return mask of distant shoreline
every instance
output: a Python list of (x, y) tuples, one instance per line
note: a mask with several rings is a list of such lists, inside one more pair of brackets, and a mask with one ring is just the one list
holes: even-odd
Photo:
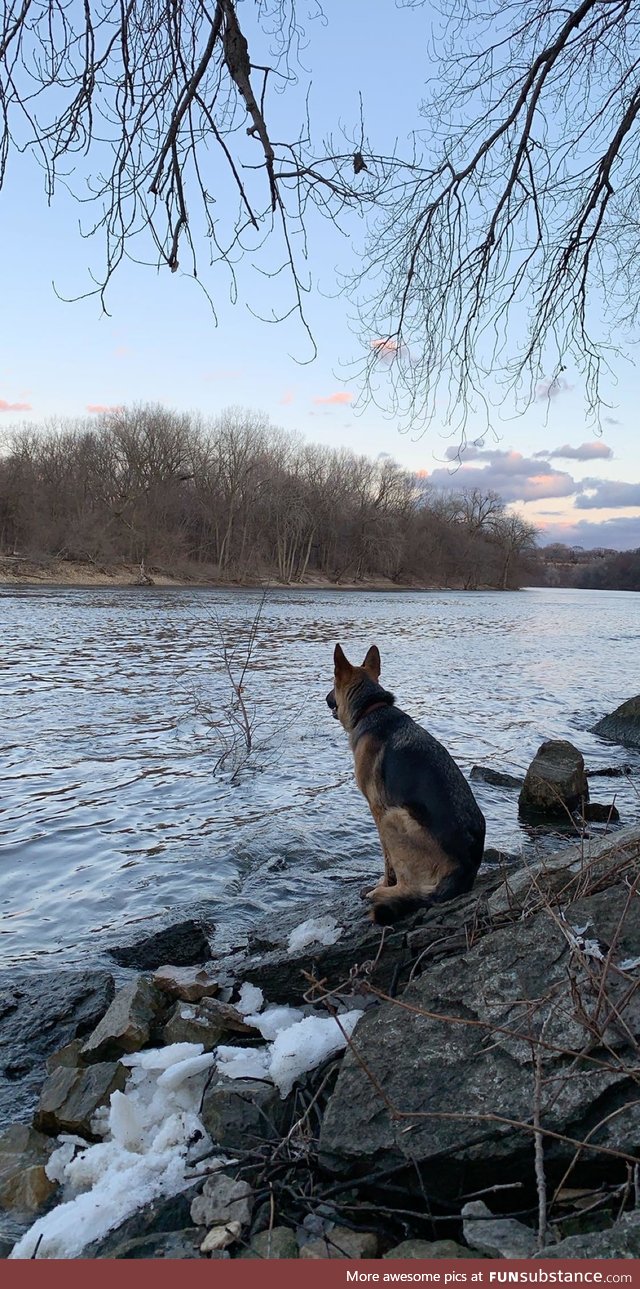
[[(313, 591), (320, 590), (384, 592), (421, 591), (464, 591), (462, 586), (444, 586), (436, 583), (428, 585), (423, 582), (395, 582), (390, 579), (375, 579), (356, 582), (342, 581), (337, 582), (321, 577), (310, 577), (301, 582), (283, 582), (269, 578), (252, 582), (181, 576), (150, 570), (150, 581), (142, 581), (137, 565), (119, 565), (112, 568), (98, 567), (77, 562), (57, 561), (48, 562), (16, 557), (0, 557), (0, 587), (38, 586), (92, 589), (99, 587), (120, 587), (139, 590), (176, 588), (232, 590), (236, 591), (283, 590)], [(477, 590), (498, 590), (498, 587), (482, 586)]]

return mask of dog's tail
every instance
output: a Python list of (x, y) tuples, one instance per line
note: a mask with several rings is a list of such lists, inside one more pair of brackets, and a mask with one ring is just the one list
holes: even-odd
[(372, 916), (375, 923), (382, 926), (391, 925), (415, 912), (427, 909), (435, 905), (449, 901), (471, 890), (476, 872), (470, 873), (457, 869), (445, 877), (439, 884), (436, 889), (427, 895), (419, 895), (408, 894), (404, 896), (399, 895), (386, 899), (382, 896), (372, 906)]

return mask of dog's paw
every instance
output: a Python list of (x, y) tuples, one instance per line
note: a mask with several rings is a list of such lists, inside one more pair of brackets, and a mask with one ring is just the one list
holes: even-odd
[(362, 899), (371, 901), (377, 897), (382, 888), (378, 885), (371, 889), (363, 888), (360, 893)]

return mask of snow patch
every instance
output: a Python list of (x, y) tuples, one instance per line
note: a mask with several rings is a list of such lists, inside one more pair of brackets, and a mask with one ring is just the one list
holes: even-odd
[(33, 1224), (13, 1248), (11, 1259), (29, 1259), (37, 1253), (37, 1258), (77, 1258), (87, 1244), (102, 1237), (145, 1204), (158, 1197), (176, 1194), (191, 1184), (185, 1177), (185, 1167), (190, 1166), (191, 1142), (197, 1141), (197, 1156), (214, 1148), (198, 1116), (205, 1071), (214, 1062), (213, 1054), (202, 1055), (202, 1044), (175, 1044), (161, 1050), (139, 1053), (123, 1058), (132, 1072), (125, 1092), (114, 1092), (105, 1117), (96, 1116), (93, 1127), (103, 1132), (106, 1140), (84, 1147), (72, 1158), (78, 1139), (67, 1136), (48, 1162), (53, 1174), (64, 1184), (63, 1202)]
[(288, 953), (292, 954), (299, 951), (312, 943), (319, 943), (327, 946), (336, 943), (343, 933), (342, 929), (330, 915), (309, 919), (298, 926), (291, 932), (288, 942)]
[(218, 1073), (230, 1079), (241, 1079), (245, 1078), (263, 1080), (268, 1079), (269, 1056), (269, 1048), (246, 1048), (220, 1045), (216, 1050), (217, 1068)]
[(280, 1031), (272, 1046), (269, 1075), (280, 1090), (281, 1097), (286, 1097), (291, 1090), (295, 1081), (303, 1074), (314, 1069), (326, 1059), (344, 1048), (355, 1027), (363, 1013), (359, 1009), (342, 1014), (339, 1018), (340, 1024), (333, 1016), (323, 1017), (309, 1016), (289, 1028)]
[(285, 1005), (271, 1007), (262, 1014), (246, 1015), (245, 1022), (255, 1027), (260, 1033), (263, 1038), (269, 1041), (273, 1041), (281, 1031), (289, 1028), (304, 1018), (304, 1013), (298, 1009)]

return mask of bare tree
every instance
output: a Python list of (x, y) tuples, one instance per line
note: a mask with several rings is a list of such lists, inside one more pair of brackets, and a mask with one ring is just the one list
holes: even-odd
[[(369, 337), (369, 388), (391, 384), (393, 410), (423, 426), (448, 403), (449, 418), (464, 431), (470, 409), (489, 411), (492, 402), (507, 397), (522, 405), (535, 398), (550, 399), (567, 387), (565, 372), (572, 364), (584, 380), (588, 409), (596, 418), (603, 401), (603, 376), (622, 335), (635, 335), (640, 300), (636, 267), (640, 250), (640, 4), (631, 0), (571, 0), (561, 7), (547, 0), (442, 0), (444, 28), (432, 85), (423, 108), (424, 163), (405, 175), (401, 190), (382, 194), (365, 261), (365, 273), (375, 284), (360, 312), (365, 337)], [(359, 272), (351, 290), (363, 284)]]
[(393, 166), (371, 156), (361, 120), (337, 148), (331, 140), (314, 147), (304, 107), (297, 123), (293, 111), (285, 139), (274, 133), (283, 114), (274, 110), (274, 94), (296, 85), (298, 51), (304, 35), (293, 0), (265, 0), (240, 14), (236, 0), (183, 0), (180, 4), (159, 0), (5, 0), (0, 26), (0, 187), (12, 148), (32, 150), (43, 168), (48, 199), (60, 181), (89, 206), (86, 235), (101, 231), (105, 242), (104, 272), (93, 287), (105, 306), (105, 288), (127, 251), (176, 271), (179, 266), (198, 276), (197, 245), (209, 247), (211, 259), (226, 264), (235, 293), (234, 265), (242, 253), (258, 254), (264, 242), (275, 242), (270, 271), (289, 270), (290, 312), (298, 310), (304, 321), (303, 298), (309, 283), (305, 272), (305, 219), (310, 205), (334, 220), (350, 209), (369, 206), (386, 184)]

